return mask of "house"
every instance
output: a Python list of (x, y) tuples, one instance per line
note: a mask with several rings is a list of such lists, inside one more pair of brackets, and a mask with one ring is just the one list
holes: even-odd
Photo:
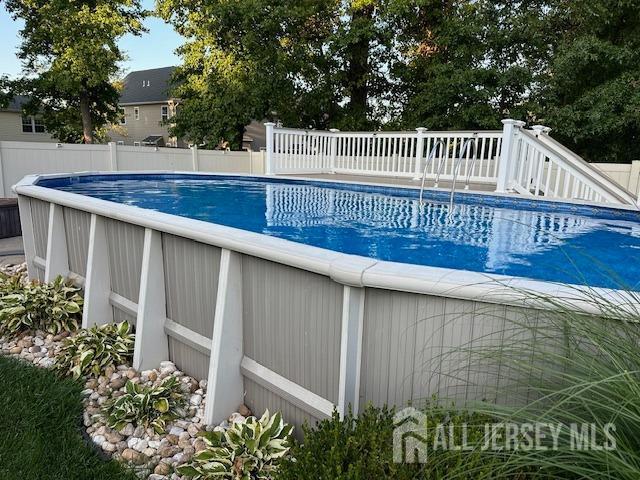
[(169, 95), (170, 78), (175, 67), (165, 67), (131, 72), (123, 80), (124, 87), (120, 99), (119, 105), (122, 115), (119, 125), (112, 126), (108, 133), (111, 141), (126, 145), (140, 145), (178, 147), (187, 147), (185, 142), (169, 135), (168, 126), (164, 122), (175, 114), (178, 101)]
[(44, 125), (38, 116), (28, 115), (23, 115), (22, 110), (22, 106), (28, 102), (29, 98), (25, 96), (15, 96), (4, 109), (0, 109), (0, 141), (22, 141), (45, 142), (57, 142), (47, 133)]
[[(170, 79), (175, 67), (165, 67), (154, 69), (135, 71), (128, 74), (123, 81), (124, 85), (119, 104), (122, 113), (122, 117), (119, 125), (115, 125), (109, 130), (108, 134), (111, 140), (120, 144), (131, 145), (163, 146), (185, 148), (188, 144), (187, 140), (171, 137), (168, 130), (170, 125), (163, 123), (173, 116), (179, 106), (179, 100), (170, 96), (169, 91)], [(253, 121), (246, 128), (245, 136), (243, 140), (243, 148), (257, 151), (266, 147), (266, 134), (263, 122)]]

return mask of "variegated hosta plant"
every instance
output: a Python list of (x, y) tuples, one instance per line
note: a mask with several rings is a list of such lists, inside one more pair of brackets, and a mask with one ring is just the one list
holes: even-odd
[(80, 330), (77, 334), (64, 340), (55, 360), (54, 368), (65, 375), (70, 375), (76, 378), (83, 376), (100, 376), (107, 367), (130, 362), (133, 356), (135, 337), (127, 321), (115, 324), (96, 325), (88, 329)]
[(103, 408), (103, 413), (106, 418), (106, 422), (109, 427), (120, 431), (129, 423), (146, 427), (152, 427), (156, 433), (160, 434), (165, 432), (166, 423), (185, 414), (184, 409), (185, 399), (178, 380), (174, 377), (168, 377), (158, 386), (144, 386), (128, 381), (125, 386), (126, 393), (120, 397), (114, 398), (107, 402)]
[(73, 331), (77, 330), (81, 321), (83, 300), (79, 288), (65, 282), (63, 278), (59, 276), (51, 283), (23, 283), (19, 277), (3, 277), (0, 287), (0, 334), (15, 335), (25, 331), (39, 329), (53, 334), (57, 334), (63, 331)]
[(227, 431), (202, 432), (202, 436), (207, 444), (207, 448), (195, 454), (192, 461), (188, 464), (178, 467), (177, 471), (182, 475), (197, 480), (223, 479), (244, 480), (266, 480), (272, 478), (272, 474), (276, 472), (280, 460), (287, 455), (290, 447), (290, 437), (293, 427), (284, 423), (280, 413), (270, 416), (267, 409), (260, 419), (249, 417), (243, 422), (234, 423)]

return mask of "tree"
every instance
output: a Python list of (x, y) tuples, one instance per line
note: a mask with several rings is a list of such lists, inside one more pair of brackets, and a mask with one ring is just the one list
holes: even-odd
[(13, 17), (24, 20), (25, 25), (21, 32), (22, 42), (17, 56), (23, 61), (23, 78), (9, 83), (12, 93), (29, 95), (32, 101), (26, 106), (28, 113), (42, 113), (45, 125), (52, 134), (61, 140), (93, 143), (96, 133), (108, 123), (113, 122), (118, 118), (117, 104), (119, 96), (117, 87), (112, 81), (118, 71), (118, 63), (125, 58), (116, 41), (126, 34), (138, 35), (145, 30), (142, 21), (147, 13), (141, 8), (139, 0), (5, 0), (6, 7)]
[(591, 161), (604, 162), (626, 162), (640, 158), (640, 7), (635, 0), (620, 0), (576, 1), (558, 0), (554, 7), (557, 29), (563, 32), (550, 64), (550, 77), (545, 90), (544, 121), (554, 129), (553, 134), (564, 143)]
[(195, 142), (216, 145), (223, 137), (239, 148), (244, 127), (250, 119), (278, 118), (288, 125), (307, 128), (373, 128), (382, 123), (385, 110), (380, 98), (389, 92), (389, 79), (384, 75), (387, 27), (380, 21), (383, 2), (376, 0), (240, 0), (233, 2), (217, 0), (159, 0), (158, 8), (159, 15), (170, 23), (188, 40), (179, 50), (184, 62), (176, 72), (174, 95), (181, 99), (181, 106), (173, 122), (172, 134), (186, 136)]
[(400, 79), (398, 97), (404, 100), (400, 122), (406, 128), (424, 126), (431, 129), (499, 128), (501, 119), (507, 117), (528, 120), (539, 111), (537, 93), (545, 74), (551, 33), (546, 25), (545, 0), (502, 1), (484, 0), (471, 1), (449, 0), (408, 0), (397, 2), (394, 20), (401, 34), (398, 43), (405, 61), (396, 65), (395, 74)]

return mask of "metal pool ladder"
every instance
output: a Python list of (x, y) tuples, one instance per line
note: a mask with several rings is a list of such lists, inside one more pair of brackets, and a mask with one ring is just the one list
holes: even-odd
[(419, 198), (419, 205), (422, 206), (424, 202), (423, 201), (423, 194), (426, 176), (427, 170), (429, 166), (433, 161), (436, 152), (438, 147), (445, 144), (444, 140), (441, 139), (436, 141), (429, 154), (425, 163), (425, 166), (423, 171), (420, 191)]
[(452, 187), (451, 187), (449, 207), (449, 213), (451, 213), (453, 208), (455, 188), (458, 173), (461, 162), (465, 157), (465, 155), (468, 151), (469, 147), (472, 146), (473, 150), (472, 163), (467, 176), (467, 180), (465, 186), (465, 190), (469, 188), (469, 181), (471, 174), (472, 169), (475, 163), (477, 140), (477, 134), (474, 133), (472, 138), (469, 138), (464, 142), (460, 151), (460, 156), (457, 160), (454, 166), (453, 173)]

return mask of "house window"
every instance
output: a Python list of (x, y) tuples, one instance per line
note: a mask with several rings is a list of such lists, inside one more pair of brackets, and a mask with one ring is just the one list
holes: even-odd
[(120, 108), (122, 109), (119, 109), (120, 115), (120, 125), (126, 125), (126, 112), (124, 108)]
[(134, 141), (134, 146), (140, 146), (140, 142), (138, 141)]
[(117, 145), (124, 145), (124, 141), (117, 141)]
[(161, 120), (164, 121), (168, 120), (168, 106), (163, 105), (162, 107), (161, 105)]
[(135, 120), (139, 120), (140, 116), (139, 107), (134, 107), (134, 118)]
[(34, 116), (31, 115), (27, 116), (22, 116), (22, 133), (45, 133), (46, 130), (43, 122), (41, 118)]

